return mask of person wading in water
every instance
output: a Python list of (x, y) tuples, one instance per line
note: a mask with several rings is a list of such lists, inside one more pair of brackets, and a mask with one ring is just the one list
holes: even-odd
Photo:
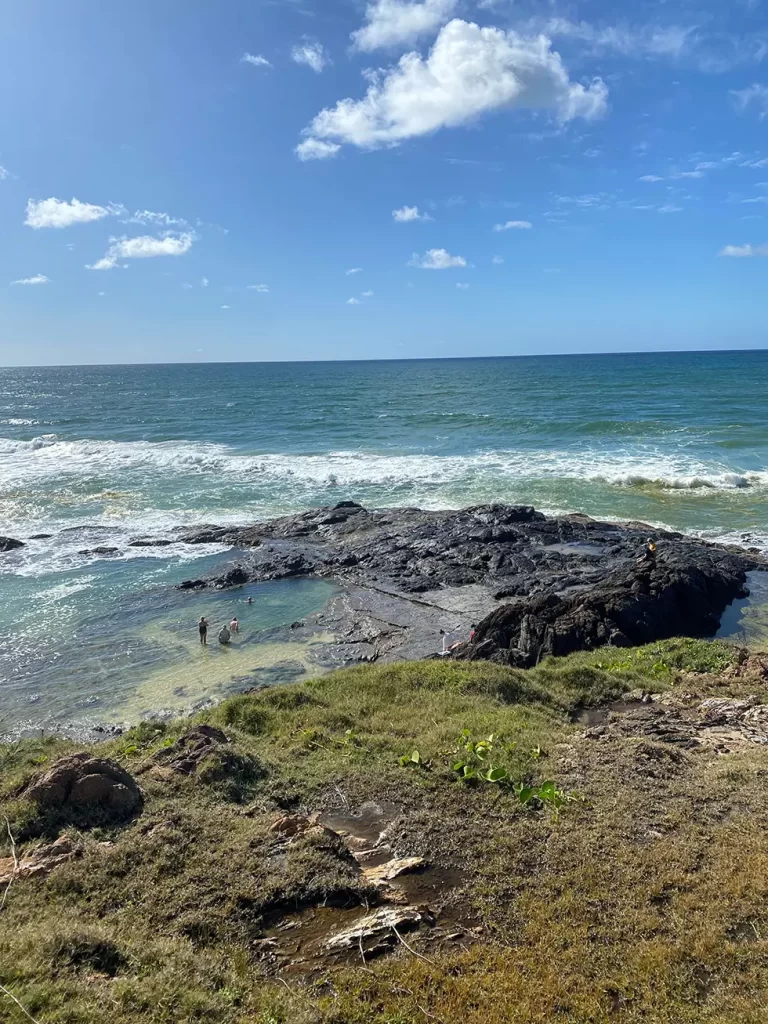
[(200, 637), (200, 643), (203, 645), (207, 645), (207, 638), (208, 624), (206, 618), (202, 615), (198, 624), (199, 633)]

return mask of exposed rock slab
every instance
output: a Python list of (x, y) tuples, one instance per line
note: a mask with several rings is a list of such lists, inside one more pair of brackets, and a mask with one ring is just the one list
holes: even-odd
[(2, 553), (21, 548), (25, 546), (22, 541), (6, 536), (0, 536), (0, 553)]
[[(559, 655), (608, 644), (627, 646), (679, 635), (707, 637), (716, 633), (723, 610), (735, 599), (745, 595), (746, 573), (768, 565), (753, 554), (655, 530), (644, 524), (608, 524), (579, 515), (548, 517), (528, 506), (482, 505), (454, 512), (407, 509), (367, 510), (353, 501), (239, 529), (208, 526), (181, 536), (188, 543), (228, 543), (243, 550), (236, 563), (210, 578), (183, 582), (182, 588), (227, 587), (252, 582), (306, 576), (334, 578), (345, 588), (328, 620), (348, 648), (346, 661), (424, 657), (458, 645), (451, 656), (496, 661), (526, 668), (547, 655)], [(655, 558), (643, 557), (651, 533), (658, 544)], [(473, 624), (479, 623), (472, 643), (466, 642)]]

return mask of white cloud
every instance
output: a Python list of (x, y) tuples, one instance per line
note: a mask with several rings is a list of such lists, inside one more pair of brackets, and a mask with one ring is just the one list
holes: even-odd
[(204, 275), (201, 280), (200, 285), (201, 283), (201, 287), (206, 288), (209, 286), (209, 280)]
[(309, 67), (318, 74), (322, 72), (326, 66), (332, 63), (331, 59), (325, 51), (321, 43), (317, 41), (305, 40), (300, 44), (294, 46), (291, 53), (291, 58), (295, 63), (305, 65)]
[(295, 151), (300, 160), (305, 162), (311, 160), (322, 160), (332, 158), (338, 153), (341, 148), (339, 144), (332, 143), (309, 137), (298, 144)]
[(367, 5), (364, 26), (350, 35), (355, 49), (368, 52), (378, 49), (413, 43), (422, 36), (435, 30), (447, 21), (457, 7), (458, 0), (424, 0), (418, 3), (405, 0), (375, 0)]
[(468, 283), (461, 283), (461, 282), (456, 284), (456, 288), (462, 290), (467, 290), (471, 287)]
[(165, 227), (175, 227), (188, 228), (189, 224), (186, 220), (179, 218), (175, 218), (164, 212), (156, 212), (147, 210), (137, 211), (130, 217), (123, 220), (122, 223), (136, 223), (144, 225), (159, 225)]
[(115, 238), (110, 239), (110, 245), (106, 255), (91, 265), (86, 265), (86, 269), (97, 270), (111, 270), (117, 265), (119, 259), (127, 259), (148, 258), (160, 256), (177, 256), (185, 254), (191, 247), (194, 241), (194, 237), (190, 232), (179, 235), (168, 234), (161, 238), (146, 236)]
[(190, 290), (194, 288), (192, 284), (188, 282), (184, 282), (181, 287), (186, 290)]
[(227, 310), (231, 307), (228, 305), (221, 305), (220, 309)]
[(432, 217), (426, 213), (422, 214), (417, 206), (409, 207), (404, 205), (403, 207), (392, 211), (393, 219), (397, 222), (401, 223), (417, 221), (431, 221)]
[(496, 232), (503, 232), (509, 230), (530, 230), (532, 226), (531, 222), (524, 220), (511, 220), (506, 222), (495, 224), (493, 230)]
[(0, 181), (6, 180), (10, 175), (10, 173), (4, 166), (0, 165)]
[(101, 291), (97, 293), (99, 297), (103, 297), (107, 294), (103, 291)]
[(762, 159), (758, 159), (747, 161), (739, 165), (742, 167), (757, 169), (763, 169), (768, 167), (768, 158), (764, 158)]
[(586, 86), (570, 80), (561, 59), (545, 36), (529, 37), (456, 19), (442, 28), (426, 60), (417, 52), (405, 53), (394, 67), (364, 73), (370, 84), (363, 100), (345, 99), (319, 113), (305, 130), (306, 141), (298, 149), (300, 157), (306, 142), (326, 141), (338, 146), (345, 143), (365, 149), (396, 145), (404, 140), (430, 134), (442, 128), (462, 126), (492, 111), (510, 108), (553, 110), (562, 122), (581, 117), (591, 119), (605, 113), (608, 90), (600, 78)]
[(758, 111), (761, 119), (768, 116), (768, 86), (755, 83), (750, 86), (742, 90), (731, 90), (730, 93), (738, 110), (743, 112), (754, 105)]
[(257, 67), (264, 67), (271, 68), (272, 66), (271, 62), (261, 55), (254, 55), (246, 52), (241, 59), (241, 61)]
[(676, 179), (699, 179), (704, 177), (703, 171), (700, 169), (696, 169), (697, 170), (679, 172), (671, 175), (671, 178)]
[(12, 285), (26, 285), (30, 286), (39, 285), (43, 285), (49, 283), (49, 278), (42, 274), (37, 274), (31, 277), (19, 279), (11, 282)]
[(246, 286), (248, 290), (253, 290), (259, 293), (268, 293), (270, 289), (268, 285), (264, 284), (255, 284)]
[(682, 212), (682, 208), (673, 204), (666, 204), (659, 207), (658, 212), (666, 214), (680, 212)]
[(424, 255), (414, 254), (411, 259), (409, 265), (422, 269), (439, 270), (463, 267), (467, 267), (467, 262), (464, 257), (450, 255), (446, 249), (430, 249)]
[(368, 290), (361, 293), (361, 294), (363, 298), (370, 298), (374, 296), (374, 292), (372, 290)]
[(347, 300), (347, 304), (350, 305), (359, 305), (361, 301), (354, 297), (352, 297)]
[(658, 182), (663, 180), (663, 178), (657, 175), (652, 175), (651, 174), (642, 176), (639, 180), (642, 182), (646, 182), (649, 183)]
[(499, 256), (494, 256), (491, 262), (495, 265), (500, 265), (505, 263), (504, 258)]
[(362, 268), (354, 267), (346, 271), (346, 275), (349, 276), (357, 274), (362, 272)]
[(82, 202), (74, 198), (69, 202), (52, 197), (48, 199), (37, 201), (31, 199), (27, 202), (25, 224), (35, 229), (48, 228), (63, 228), (79, 223), (87, 223), (124, 212), (121, 206), (110, 204), (106, 207)]
[(754, 246), (750, 244), (746, 244), (741, 246), (728, 245), (723, 248), (720, 253), (721, 256), (738, 258), (761, 257), (759, 256), (768, 257), (768, 244)]

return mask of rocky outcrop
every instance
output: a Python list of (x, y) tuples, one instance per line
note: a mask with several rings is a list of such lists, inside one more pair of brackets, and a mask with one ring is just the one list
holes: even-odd
[[(345, 639), (360, 637), (373, 649), (368, 657), (418, 656), (439, 652), (439, 641), (427, 648), (429, 630), (452, 634), (449, 648), (468, 637), (471, 623), (480, 623), (471, 643), (459, 643), (451, 655), (467, 659), (484, 658), (517, 666), (531, 666), (547, 654), (560, 655), (609, 643), (626, 647), (676, 635), (714, 636), (726, 605), (745, 594), (746, 573), (766, 563), (743, 550), (713, 545), (637, 523), (623, 525), (598, 522), (584, 515), (548, 517), (528, 506), (482, 505), (458, 511), (425, 511), (417, 509), (367, 510), (353, 501), (240, 529), (210, 527), (183, 535), (187, 543), (225, 542), (244, 550), (236, 564), (208, 579), (185, 581), (183, 588), (221, 587), (296, 576), (329, 577), (355, 589), (356, 616)], [(409, 601), (415, 617), (422, 607), (426, 624), (409, 623), (401, 608)], [(401, 601), (384, 624), (381, 595)], [(645, 554), (649, 534), (658, 542), (655, 557)], [(422, 629), (418, 649), (406, 640)], [(373, 632), (382, 637), (390, 638), (378, 644), (368, 642)], [(463, 634), (456, 637), (453, 622), (458, 621)], [(456, 616), (440, 619), (435, 611)]]
[(637, 566), (621, 579), (595, 583), (589, 592), (563, 596), (553, 593), (530, 600), (520, 600), (504, 605), (493, 612), (479, 624), (473, 640), (455, 653), (456, 658), (471, 660), (486, 659), (524, 668), (533, 666), (545, 655), (563, 656), (577, 650), (587, 650), (608, 644), (620, 647), (636, 646), (675, 636), (704, 637), (714, 635), (718, 628), (722, 612), (731, 601), (745, 595), (745, 573), (736, 560), (726, 559), (708, 560), (699, 557), (694, 564), (688, 552), (673, 550), (662, 559)]
[(195, 773), (203, 761), (219, 752), (222, 746), (229, 744), (229, 738), (220, 730), (205, 723), (195, 727), (181, 737), (171, 746), (158, 751), (153, 757), (154, 761), (181, 774), (190, 775)]
[(0, 536), (0, 553), (8, 552), (25, 546), (22, 541), (6, 536)]
[(0, 886), (9, 884), (15, 879), (45, 877), (58, 866), (82, 854), (82, 845), (74, 841), (71, 837), (64, 835), (52, 843), (42, 845), (19, 858), (0, 858)]
[(94, 757), (84, 752), (62, 758), (29, 785), (21, 795), (36, 803), (43, 809), (53, 810), (75, 817), (80, 821), (87, 822), (92, 815), (97, 822), (106, 817), (122, 820), (129, 817), (141, 808), (143, 800), (141, 791), (132, 776), (111, 760)]

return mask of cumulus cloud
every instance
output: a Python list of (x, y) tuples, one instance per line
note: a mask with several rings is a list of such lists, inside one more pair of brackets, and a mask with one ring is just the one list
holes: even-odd
[(201, 278), (201, 287), (205, 288), (209, 286), (209, 280), (205, 276)]
[(768, 114), (768, 86), (755, 83), (750, 86), (742, 90), (731, 90), (730, 93), (738, 110), (744, 112), (749, 108), (754, 106), (758, 112), (761, 119), (765, 118)]
[(355, 298), (356, 297), (352, 297), (347, 300), (347, 304), (350, 305), (357, 305), (361, 304), (359, 299)]
[(362, 268), (356, 267), (347, 270), (345, 275), (349, 276), (357, 274), (362, 272)]
[(511, 220), (506, 222), (495, 224), (493, 230), (496, 232), (502, 232), (510, 230), (530, 230), (532, 226), (531, 222), (524, 220)]
[(750, 244), (746, 244), (741, 246), (727, 245), (721, 250), (720, 255), (723, 256), (736, 258), (763, 257), (768, 257), (768, 244), (754, 246)]
[(91, 222), (124, 212), (121, 206), (114, 204), (103, 206), (82, 202), (74, 198), (69, 202), (52, 197), (38, 201), (31, 199), (27, 202), (25, 224), (33, 229), (50, 228), (64, 228), (74, 224)]
[(423, 255), (414, 253), (408, 265), (421, 269), (440, 270), (464, 267), (468, 266), (465, 258), (461, 256), (454, 256), (444, 249), (430, 249)]
[(403, 223), (417, 221), (431, 221), (432, 217), (429, 214), (420, 212), (417, 206), (410, 207), (405, 206), (392, 211), (393, 218), (396, 222)]
[(194, 241), (194, 237), (190, 232), (179, 235), (166, 234), (162, 237), (147, 236), (112, 238), (107, 253), (100, 259), (85, 268), (93, 270), (109, 270), (115, 267), (120, 259), (129, 259), (148, 258), (160, 256), (179, 256), (188, 252)]
[(304, 161), (329, 159), (335, 156), (342, 147), (338, 144), (332, 143), (309, 137), (303, 141), (297, 146), (295, 151), (300, 160)]
[(265, 294), (269, 292), (269, 286), (265, 284), (256, 284), (252, 285), (248, 285), (247, 288), (249, 290), (253, 290), (259, 293)]
[(10, 173), (4, 166), (0, 165), (0, 181), (6, 180), (10, 175)]
[(458, 0), (426, 0), (416, 3), (405, 0), (375, 0), (367, 6), (364, 26), (351, 35), (354, 48), (366, 52), (415, 42), (419, 38), (435, 30), (447, 21), (457, 7)]
[(245, 52), (240, 62), (244, 62), (256, 67), (264, 67), (271, 68), (272, 66), (271, 62), (262, 55), (255, 55)]
[[(306, 139), (296, 150), (302, 159), (314, 158), (308, 143), (350, 144), (366, 150), (393, 145), (446, 128), (464, 125), (491, 111), (516, 108), (553, 110), (562, 122), (578, 117), (592, 119), (605, 113), (608, 89), (599, 78), (586, 85), (571, 81), (559, 55), (551, 49), (551, 41), (543, 35), (533, 37), (454, 19), (442, 28), (427, 58), (416, 52), (404, 54), (393, 68), (364, 72), (370, 84), (364, 99), (347, 98), (320, 112), (305, 130)], [(326, 157), (334, 154), (320, 150), (318, 155)]]
[(318, 74), (322, 72), (332, 62), (321, 43), (316, 41), (306, 39), (292, 48), (291, 57), (295, 63), (305, 65), (309, 67)]
[(13, 285), (22, 285), (31, 286), (49, 284), (49, 278), (42, 274), (37, 274), (27, 278), (18, 279), (10, 283)]

